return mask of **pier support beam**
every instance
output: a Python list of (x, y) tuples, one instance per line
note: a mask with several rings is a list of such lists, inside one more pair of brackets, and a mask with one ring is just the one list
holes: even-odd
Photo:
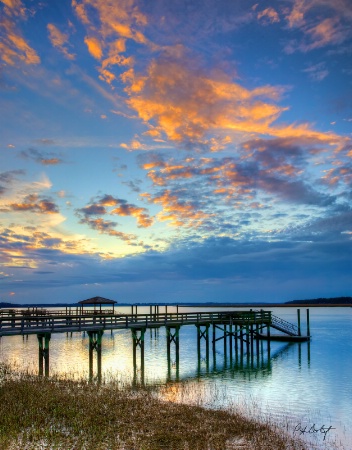
[(310, 337), (310, 324), (309, 309), (306, 310), (306, 314), (307, 330), (307, 336)]
[[(206, 323), (206, 324), (199, 325), (199, 324), (196, 325), (197, 329), (197, 343), (198, 365), (198, 369), (200, 369), (201, 351), (201, 340), (205, 338), (206, 346), (206, 362), (207, 370), (209, 367), (209, 331), (210, 323)], [(215, 332), (213, 327), (213, 338), (214, 336), (214, 332)], [(213, 350), (214, 348), (214, 342), (213, 344)]]
[(102, 365), (102, 338), (104, 331), (102, 330), (95, 331), (87, 331), (89, 339), (89, 378), (91, 382), (93, 378), (93, 354), (95, 349), (97, 356), (97, 377), (99, 382), (101, 381)]
[(49, 376), (49, 344), (51, 337), (51, 333), (38, 333), (37, 336), (39, 347), (39, 375), (42, 376), (43, 374), (43, 367), (44, 369), (45, 376)]
[(136, 383), (137, 369), (137, 357), (136, 359), (137, 347), (141, 348), (140, 349), (140, 354), (141, 362), (140, 366), (141, 374), (141, 383), (143, 386), (144, 382), (144, 345), (145, 341), (144, 337), (146, 329), (147, 328), (142, 328), (138, 329), (136, 328), (132, 328), (131, 330), (132, 334), (133, 348), (133, 359), (134, 379), (134, 383)]
[(300, 313), (300, 309), (297, 309), (297, 319), (298, 325), (297, 323), (298, 329), (298, 335), (301, 336), (301, 326)]
[(167, 355), (168, 373), (168, 377), (170, 380), (171, 376), (171, 343), (173, 342), (175, 345), (175, 357), (176, 377), (177, 381), (179, 378), (179, 336), (180, 326), (166, 326), (167, 348)]

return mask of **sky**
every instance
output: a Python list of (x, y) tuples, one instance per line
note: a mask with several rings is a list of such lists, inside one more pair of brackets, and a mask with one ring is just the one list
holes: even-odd
[(352, 295), (352, 215), (351, 211), (352, 101), (352, 0), (282, 0), (278, 1), (222, 0), (0, 0), (0, 301), (16, 303), (69, 303), (98, 295), (122, 302), (278, 302), (299, 299)]

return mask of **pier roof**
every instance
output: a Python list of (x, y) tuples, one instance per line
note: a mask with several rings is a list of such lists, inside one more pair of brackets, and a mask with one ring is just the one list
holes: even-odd
[(82, 305), (94, 305), (111, 304), (115, 304), (118, 302), (113, 300), (112, 300), (97, 296), (84, 300), (77, 302)]

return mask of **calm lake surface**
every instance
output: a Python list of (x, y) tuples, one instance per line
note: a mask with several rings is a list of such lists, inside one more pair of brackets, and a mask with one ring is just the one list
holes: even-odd
[[(352, 307), (340, 308), (310, 308), (310, 326), (312, 338), (311, 343), (291, 344), (272, 342), (269, 360), (266, 342), (261, 343), (260, 354), (250, 358), (236, 359), (234, 350), (232, 360), (224, 352), (223, 339), (216, 343), (215, 361), (210, 342), (210, 356), (207, 361), (204, 340), (201, 346), (200, 361), (197, 352), (196, 326), (182, 326), (180, 332), (180, 361), (178, 374), (176, 370), (174, 345), (171, 354), (171, 371), (168, 370), (165, 329), (147, 330), (145, 336), (145, 357), (144, 378), (146, 383), (155, 383), (163, 386), (163, 396), (169, 400), (203, 404), (209, 407), (229, 407), (233, 404), (240, 405), (246, 413), (269, 415), (292, 434), (299, 435), (301, 430), (312, 431), (301, 434), (312, 443), (312, 448), (325, 448), (326, 444), (337, 443), (341, 448), (352, 449)], [(52, 335), (50, 343), (50, 371), (61, 374), (66, 373), (89, 378), (88, 336), (80, 333)], [(117, 377), (122, 382), (130, 382), (134, 375), (131, 330), (122, 330), (111, 333), (106, 330), (103, 337), (102, 366), (103, 378)], [(24, 339), (20, 336), (0, 338), (0, 359), (33, 372), (38, 372), (38, 346), (36, 335)], [(297, 308), (265, 308), (287, 321), (297, 324)], [(179, 312), (222, 310), (235, 308), (193, 308), (179, 307)], [(301, 308), (302, 335), (306, 333), (306, 308)], [(323, 426), (334, 428), (326, 433), (312, 432)], [(140, 360), (137, 352), (137, 381), (141, 376)], [(131, 313), (131, 307), (119, 307), (118, 313)], [(149, 313), (149, 307), (138, 307), (138, 313)], [(168, 306), (168, 312), (174, 312), (175, 308)], [(164, 307), (160, 306), (159, 311), (164, 313)]]

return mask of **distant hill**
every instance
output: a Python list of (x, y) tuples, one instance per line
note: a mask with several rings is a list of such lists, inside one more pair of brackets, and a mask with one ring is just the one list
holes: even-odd
[(352, 297), (336, 297), (332, 298), (320, 298), (305, 300), (294, 300), (286, 302), (285, 301), (285, 305), (292, 304), (305, 304), (309, 305), (309, 304), (313, 305), (318, 304), (324, 305), (327, 304), (331, 305), (338, 304), (342, 305), (347, 304), (351, 304), (352, 306)]

